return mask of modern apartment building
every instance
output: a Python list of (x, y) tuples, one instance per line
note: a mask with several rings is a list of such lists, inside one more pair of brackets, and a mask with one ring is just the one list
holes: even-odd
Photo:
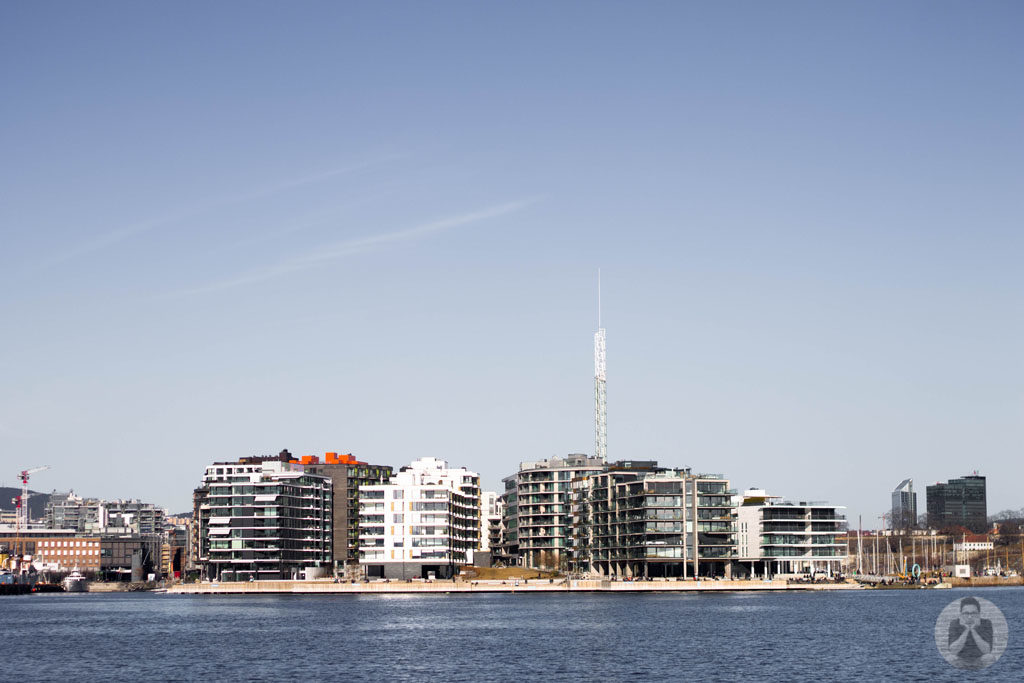
[(447, 462), (433, 458), (421, 458), (404, 467), (385, 484), (360, 486), (360, 562), (369, 577), (395, 579), (428, 578), (452, 578), (463, 565), (472, 564), (480, 543), (481, 516), (479, 475), (464, 468), (450, 468)]
[(317, 456), (302, 456), (297, 462), (303, 465), (306, 472), (327, 476), (332, 480), (333, 498), (332, 517), (334, 562), (336, 571), (344, 571), (346, 566), (351, 569), (359, 569), (359, 491), (362, 486), (386, 483), (394, 473), (391, 466), (370, 464), (356, 459), (350, 454), (327, 452), (322, 463)]
[(87, 499), (76, 495), (72, 490), (66, 493), (55, 492), (50, 495), (45, 507), (44, 518), (46, 528), (72, 530), (84, 532), (87, 527), (93, 529), (105, 526), (104, 512), (98, 499)]
[(755, 576), (773, 576), (777, 574), (804, 574), (808, 573), (832, 575), (840, 572), (847, 556), (845, 543), (840, 538), (846, 530), (846, 517), (840, 513), (841, 507), (822, 502), (789, 502), (758, 489), (750, 489), (737, 498), (738, 549), (737, 560), (743, 572)]
[(162, 508), (136, 500), (119, 500), (109, 501), (93, 498), (84, 498), (70, 492), (51, 494), (45, 508), (45, 522), (48, 529), (70, 529), (86, 534), (100, 534), (105, 533), (150, 535), (163, 533), (165, 512)]
[(500, 535), (501, 523), (504, 506), (502, 496), (496, 492), (486, 491), (481, 494), (480, 502), (481, 506), (480, 531), (480, 551), (492, 553), (500, 547)]
[(892, 493), (891, 499), (892, 503), (891, 514), (891, 528), (895, 530), (904, 530), (917, 528), (917, 495), (913, 488), (913, 480), (909, 478), (903, 480)]
[(569, 568), (573, 573), (630, 578), (728, 576), (736, 549), (733, 492), (729, 488), (729, 481), (720, 475), (694, 474), (688, 469), (659, 468), (655, 461), (619, 461), (608, 466), (605, 471), (587, 474), (573, 481), (573, 543)]
[(606, 465), (603, 459), (580, 454), (571, 454), (564, 457), (555, 457), (545, 460), (521, 463), (517, 473), (504, 479), (506, 493), (504, 497), (505, 508), (503, 522), (507, 533), (503, 549), (506, 554), (517, 557), (519, 564), (535, 569), (563, 570), (567, 568), (572, 526), (570, 493), (572, 480), (605, 470)]
[(283, 451), (277, 456), (262, 456), (243, 458), (235, 462), (217, 462), (207, 467), (201, 484), (194, 493), (195, 562), (203, 578), (219, 580), (286, 579), (308, 578), (325, 573), (332, 565), (332, 486), (329, 477), (304, 471), (304, 465), (292, 463), (291, 453)]
[(502, 508), (502, 518), (500, 526), (500, 534), (497, 552), (493, 552), (492, 557), (499, 558), (507, 565), (517, 564), (519, 558), (518, 537), (518, 478), (514, 475), (502, 480), (504, 491), (501, 496)]
[(976, 533), (984, 533), (988, 528), (987, 513), (986, 478), (975, 473), (964, 477), (949, 480), (946, 484), (938, 483), (926, 487), (926, 499), (929, 528), (937, 529), (947, 529), (957, 527), (964, 527)]

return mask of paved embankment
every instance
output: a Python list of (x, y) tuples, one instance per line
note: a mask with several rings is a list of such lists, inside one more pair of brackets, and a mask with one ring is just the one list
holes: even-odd
[(91, 582), (88, 586), (88, 592), (98, 593), (115, 592), (122, 592), (127, 591), (127, 583), (119, 582)]
[(1024, 577), (1004, 577), (979, 576), (970, 578), (962, 578), (954, 577), (943, 579), (956, 587), (987, 587), (1020, 586), (1024, 585)]
[(299, 581), (207, 582), (174, 585), (168, 589), (168, 593), (180, 594), (271, 593), (310, 593), (383, 594), (459, 593), (620, 592), (762, 591), (769, 590), (860, 590), (861, 586), (854, 583), (788, 583), (784, 581), (630, 581), (626, 582), (593, 580), (519, 581), (433, 581), (346, 583), (335, 583), (330, 580)]

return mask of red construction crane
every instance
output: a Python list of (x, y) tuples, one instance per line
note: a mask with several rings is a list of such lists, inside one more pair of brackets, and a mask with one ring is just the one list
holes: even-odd
[(27, 469), (20, 472), (22, 487), (22, 493), (16, 500), (17, 523), (18, 531), (28, 528), (30, 518), (28, 504), (30, 494), (28, 484), (30, 475), (42, 471), (50, 469), (49, 465), (36, 467)]

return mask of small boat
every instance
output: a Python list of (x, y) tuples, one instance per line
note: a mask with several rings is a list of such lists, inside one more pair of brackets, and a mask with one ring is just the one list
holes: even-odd
[(36, 593), (63, 592), (65, 590), (61, 584), (57, 583), (38, 582), (31, 587), (31, 592)]
[(88, 580), (78, 569), (74, 569), (68, 576), (63, 579), (63, 587), (66, 592), (88, 592)]

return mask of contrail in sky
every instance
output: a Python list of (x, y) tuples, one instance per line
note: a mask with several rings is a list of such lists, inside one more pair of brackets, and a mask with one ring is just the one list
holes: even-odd
[(336, 176), (355, 172), (405, 157), (404, 155), (392, 154), (374, 158), (374, 159), (337, 168), (324, 172), (305, 176), (244, 192), (231, 194), (204, 202), (98, 235), (79, 245), (45, 259), (40, 265), (45, 266), (58, 265), (89, 254), (164, 225), (170, 224), (218, 207), (236, 204), (322, 181)]
[(521, 210), (535, 203), (537, 199), (533, 198), (504, 203), (476, 211), (458, 214), (403, 230), (357, 238), (323, 246), (314, 250), (239, 276), (234, 278), (179, 292), (183, 294), (207, 293), (257, 283), (280, 276), (316, 267), (328, 262), (383, 246), (409, 241), (431, 234), (474, 223)]

